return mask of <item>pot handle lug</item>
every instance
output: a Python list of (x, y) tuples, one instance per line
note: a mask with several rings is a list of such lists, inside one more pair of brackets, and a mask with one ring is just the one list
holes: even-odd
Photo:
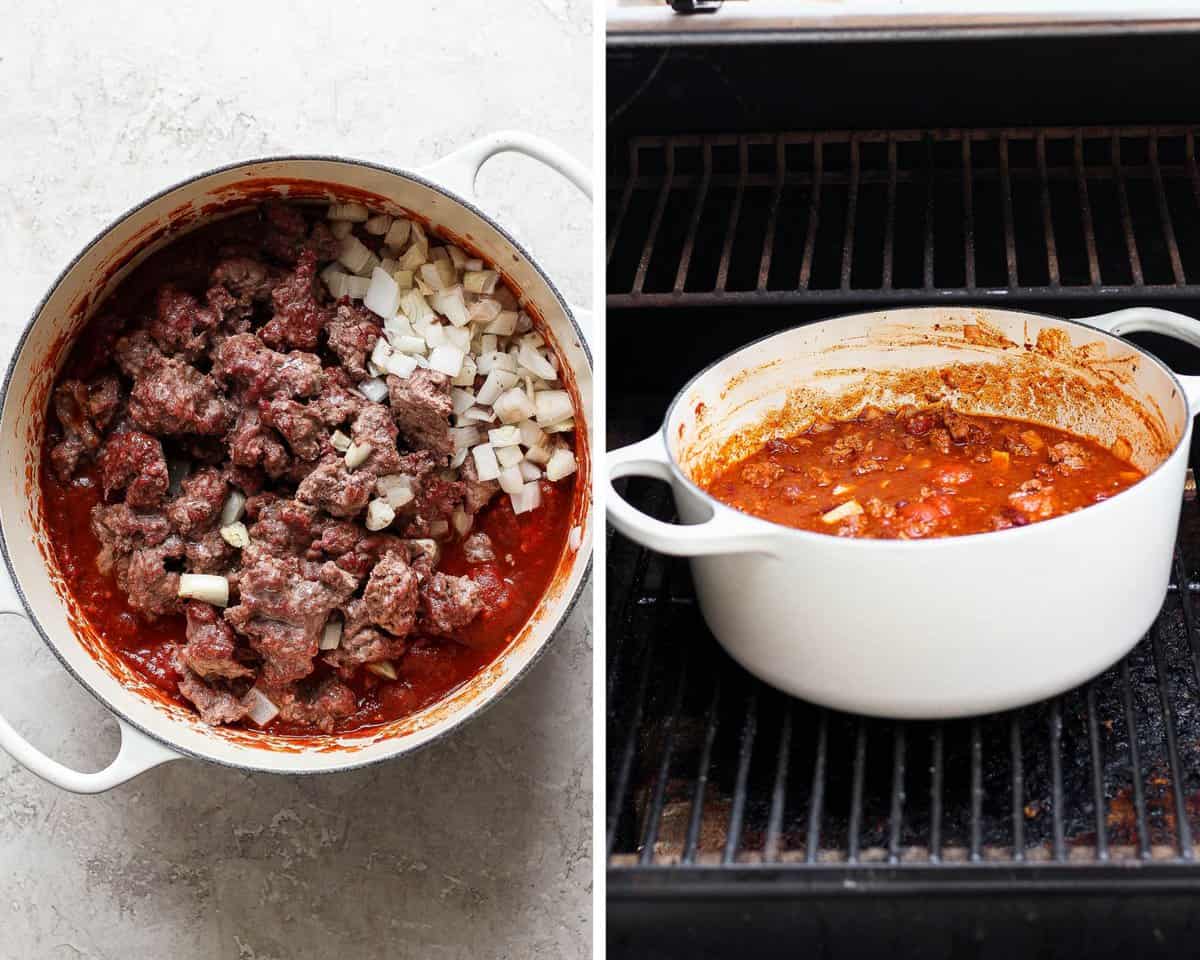
[[(1079, 318), (1082, 322), (1118, 336), (1134, 332), (1153, 332), (1181, 340), (1200, 349), (1200, 320), (1186, 315), (1158, 308), (1146, 307), (1133, 307), (1091, 317)], [(1194, 417), (1200, 410), (1200, 376), (1175, 374), (1183, 387), (1190, 414)]]
[[(125, 782), (162, 763), (182, 758), (180, 754), (152, 739), (122, 719), (117, 718), (121, 734), (121, 744), (116, 757), (108, 767), (93, 773), (79, 772), (59, 763), (40, 751), (23, 737), (0, 714), (0, 747), (31, 772), (59, 788), (82, 794), (94, 794), (106, 791)], [(4, 574), (0, 572), (0, 614), (13, 614), (29, 618), (26, 610)]]
[(766, 539), (742, 516), (727, 508), (714, 509), (710, 519), (698, 524), (672, 524), (655, 519), (633, 506), (617, 492), (613, 481), (628, 476), (644, 476), (671, 482), (670, 458), (661, 434), (656, 434), (644, 440), (606, 454), (608, 488), (606, 500), (608, 518), (619, 531), (631, 539), (662, 554), (677, 556), (695, 556), (744, 553), (772, 553)]
[[(537, 160), (559, 173), (591, 200), (593, 195), (593, 184), (591, 172), (571, 154), (545, 139), (519, 131), (506, 130), (496, 132), (464, 146), (419, 171), (424, 176), (462, 195), (472, 202), (477, 202), (475, 184), (480, 170), (485, 162), (499, 153), (516, 152)], [(571, 312), (590, 341), (592, 335), (590, 310), (570, 304)]]

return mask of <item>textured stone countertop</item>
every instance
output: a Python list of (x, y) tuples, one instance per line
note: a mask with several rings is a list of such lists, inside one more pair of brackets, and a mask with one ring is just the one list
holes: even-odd
[[(194, 761), (172, 762), (102, 796), (78, 797), (47, 786), (0, 753), (0, 959), (150, 958), (260, 960), (319, 958), (590, 957), (591, 598), (588, 590), (550, 651), (514, 690), (482, 718), (420, 754), (358, 772), (307, 779), (251, 775)], [(57, 272), (108, 221), (154, 191), (206, 168), (241, 158), (280, 152), (336, 153), (416, 168), (493, 129), (520, 128), (549, 137), (588, 163), (591, 153), (590, 4), (585, 0), (511, 0), (503, 4), (368, 2), (216, 3), (179, 0), (171, 4), (8, 4), (0, 50), (0, 223), (0, 263), (0, 357), (6, 362), (23, 324)], [(39, 747), (82, 770), (102, 768), (115, 751), (117, 724), (67, 673), (22, 620), (0, 617), (0, 710)], [(509, 155), (489, 162), (478, 181), (482, 204), (527, 244), (571, 300), (590, 300), (590, 207), (572, 188), (530, 160)]]

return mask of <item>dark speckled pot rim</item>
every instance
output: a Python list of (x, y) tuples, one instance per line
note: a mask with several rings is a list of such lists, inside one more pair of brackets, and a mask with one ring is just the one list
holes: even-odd
[[(129, 726), (178, 755), (245, 771), (286, 775), (315, 775), (334, 774), (364, 768), (414, 754), (440, 741), (486, 711), (508, 694), (539, 660), (562, 631), (591, 577), (592, 556), (589, 550), (586, 566), (570, 598), (557, 615), (555, 623), (528, 661), (483, 702), (463, 708), (445, 728), (423, 742), (380, 757), (356, 760), (349, 753), (347, 762), (331, 769), (280, 770), (207, 756), (184, 747), (132, 720), (119, 706), (111, 702), (70, 666), (34, 613), (19, 582), (0, 521), (0, 550), (8, 577), (28, 619), (51, 652), (74, 679), (116, 717)], [(115, 217), (96, 233), (58, 274), (42, 296), (16, 342), (0, 387), (0, 412), (7, 406), (9, 388), (21, 353), (46, 304), (78, 262), (117, 226), (167, 195), (215, 175), (259, 164), (318, 161), (370, 168), (420, 184), (469, 210), (492, 228), (524, 258), (550, 290), (575, 332), (590, 365), (593, 359), (590, 347), (571, 307), (543, 269), (522, 244), (473, 202), (415, 172), (382, 164), (334, 155), (299, 154), (257, 157), (221, 165), (169, 185)]]

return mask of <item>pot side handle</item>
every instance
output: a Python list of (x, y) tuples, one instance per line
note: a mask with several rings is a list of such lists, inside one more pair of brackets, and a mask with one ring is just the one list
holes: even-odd
[[(1134, 332), (1151, 332), (1176, 338), (1200, 349), (1200, 321), (1192, 317), (1163, 309), (1148, 307), (1133, 307), (1091, 317), (1078, 318), (1082, 322), (1118, 336)], [(1194, 417), (1200, 410), (1200, 376), (1176, 375), (1184, 390), (1190, 414)]]
[(749, 553), (773, 553), (759, 531), (751, 527), (747, 519), (729, 510), (715, 511), (707, 521), (695, 524), (676, 524), (660, 521), (639, 510), (622, 497), (615, 488), (614, 481), (627, 476), (651, 477), (670, 482), (671, 476), (669, 455), (661, 434), (656, 434), (644, 440), (608, 453), (605, 457), (607, 475), (606, 506), (608, 518), (619, 531), (634, 541), (663, 554), (678, 556)]
[[(93, 773), (86, 773), (73, 770), (44, 754), (25, 739), (0, 714), (0, 747), (31, 772), (57, 787), (79, 794), (96, 794), (113, 788), (164, 762), (180, 759), (181, 755), (171, 750), (118, 717), (121, 742), (117, 756), (108, 767)], [(0, 615), (12, 614), (28, 618), (26, 610), (4, 573), (0, 571)]]
[[(499, 153), (516, 152), (537, 160), (559, 173), (591, 200), (593, 195), (593, 183), (590, 171), (571, 154), (547, 140), (520, 131), (506, 130), (491, 134), (462, 147), (419, 171), (424, 176), (477, 203), (475, 184), (480, 170), (485, 162)], [(591, 338), (591, 311), (571, 304), (569, 308), (590, 341)]]

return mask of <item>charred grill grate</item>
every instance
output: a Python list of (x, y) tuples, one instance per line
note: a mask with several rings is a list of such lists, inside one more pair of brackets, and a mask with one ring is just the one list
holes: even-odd
[(1074, 298), (1195, 298), (1200, 295), (1200, 245), (1192, 231), (1176, 229), (1200, 216), (1200, 179), (1193, 126), (1167, 126), (811, 133), (638, 137), (610, 162), (607, 299), (609, 307), (931, 302), (960, 299), (986, 302), (1068, 295)]
[[(1200, 559), (1200, 504), (1185, 501), (1171, 589), (1152, 631), (1126, 659), (1089, 684), (1045, 703), (1003, 715), (940, 723), (876, 721), (827, 711), (781, 695), (744, 673), (715, 643), (696, 608), (686, 563), (642, 550), (610, 533), (608, 714), (609, 780), (607, 843), (610, 882), (638, 875), (648, 867), (698, 871), (765, 864), (792, 871), (837, 867), (840, 878), (871, 867), (921, 865), (927, 868), (976, 863), (1017, 869), (1059, 864), (1188, 864), (1196, 859), (1200, 819), (1200, 637), (1196, 596)], [(626, 492), (636, 504), (665, 519), (672, 516), (665, 487), (636, 481)]]

